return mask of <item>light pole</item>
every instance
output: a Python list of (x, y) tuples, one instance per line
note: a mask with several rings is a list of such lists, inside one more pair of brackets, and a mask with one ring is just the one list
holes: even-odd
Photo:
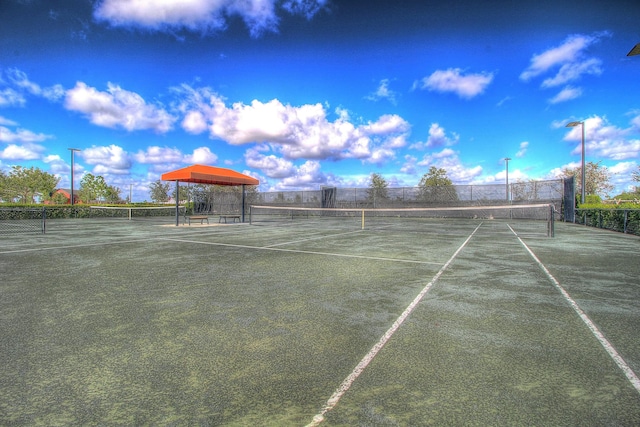
[(508, 158), (504, 158), (506, 166), (506, 199), (508, 203), (509, 201), (509, 174), (508, 176), (509, 171), (508, 166), (508, 162), (512, 159), (507, 157)]
[(74, 148), (68, 148), (71, 152), (71, 171), (70, 178), (71, 188), (70, 201), (72, 207), (74, 204), (74, 153), (82, 150)]
[(567, 123), (566, 127), (575, 127), (580, 125), (582, 129), (581, 148), (582, 146), (581, 171), (581, 204), (585, 204), (585, 192), (586, 184), (585, 179), (586, 175), (585, 170), (585, 130), (584, 121), (575, 121)]

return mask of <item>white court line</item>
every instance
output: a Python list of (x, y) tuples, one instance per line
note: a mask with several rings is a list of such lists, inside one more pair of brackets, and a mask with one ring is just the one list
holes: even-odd
[(640, 393), (640, 380), (631, 368), (619, 354), (614, 347), (606, 338), (598, 328), (570, 295), (560, 284), (528, 246), (523, 242), (513, 229), (509, 226), (511, 230), (516, 236), (520, 242), (562, 295), (604, 348), (613, 360), (623, 372), (634, 388)]
[(143, 242), (149, 239), (141, 239), (100, 242), (70, 245), (54, 246), (21, 249), (17, 249), (2, 251), (0, 251), (0, 254), (6, 254), (26, 252), (45, 251), (50, 250), (69, 249), (76, 248), (97, 246), (130, 243)]
[(322, 239), (326, 238), (357, 233), (361, 233), (363, 231), (361, 230), (355, 230), (357, 231), (352, 231), (341, 233), (327, 235), (323, 235), (312, 237), (307, 238), (299, 240), (280, 243), (265, 246), (265, 248), (270, 248), (278, 246), (286, 245), (303, 242), (314, 240)]
[(482, 224), (481, 222), (472, 233), (468, 237), (426, 286), (422, 290), (411, 303), (367, 354), (347, 377), (328, 400), (323, 408), (306, 427), (314, 427), (320, 425), (324, 420), (324, 416), (335, 407), (341, 398), (349, 389), (354, 382), (402, 324), (415, 308), (421, 300), (467, 244)]
[(157, 238), (154, 240), (172, 241), (184, 243), (229, 247), (248, 249), (273, 251), (305, 254), (320, 255), (336, 257), (360, 259), (398, 262), (427, 265), (439, 265), (439, 263), (430, 261), (423, 261), (397, 258), (377, 257), (348, 254), (343, 254), (328, 252), (310, 251), (289, 249), (266, 246), (256, 246), (210, 242), (205, 242), (194, 240), (171, 238)]

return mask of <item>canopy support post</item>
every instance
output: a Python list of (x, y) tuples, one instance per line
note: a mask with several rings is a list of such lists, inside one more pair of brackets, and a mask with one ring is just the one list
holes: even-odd
[(241, 222), (244, 223), (245, 221), (245, 189), (246, 185), (244, 184), (242, 184), (242, 199), (241, 218)]
[(176, 226), (179, 226), (179, 182), (177, 179), (176, 182), (175, 194), (176, 204)]

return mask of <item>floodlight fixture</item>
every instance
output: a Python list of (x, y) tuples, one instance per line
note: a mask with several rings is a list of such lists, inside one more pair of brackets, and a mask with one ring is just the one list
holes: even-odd
[(586, 185), (585, 178), (586, 180), (585, 163), (585, 130), (584, 121), (574, 121), (567, 123), (566, 127), (575, 127), (580, 125), (582, 129), (582, 134), (581, 143), (582, 149), (581, 172), (581, 203), (584, 204), (585, 202), (585, 191)]
[(627, 55), (627, 56), (631, 56), (640, 55), (640, 43), (639, 43), (635, 45)]

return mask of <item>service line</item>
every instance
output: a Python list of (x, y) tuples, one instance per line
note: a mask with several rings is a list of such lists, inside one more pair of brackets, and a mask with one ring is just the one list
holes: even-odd
[(316, 427), (322, 423), (326, 414), (335, 407), (341, 398), (350, 388), (355, 381), (383, 347), (398, 329), (440, 277), (444, 273), (480, 227), (483, 223), (480, 223), (432, 279), (422, 290), (380, 339), (364, 357), (336, 390), (326, 403), (322, 409), (306, 427)]
[(578, 315), (581, 319), (604, 348), (612, 359), (623, 372), (634, 388), (640, 393), (640, 380), (626, 362), (619, 354), (614, 347), (580, 307), (577, 303), (550, 272), (533, 252), (516, 233), (509, 225), (509, 227), (516, 236), (520, 242), (551, 281), (564, 298)]

